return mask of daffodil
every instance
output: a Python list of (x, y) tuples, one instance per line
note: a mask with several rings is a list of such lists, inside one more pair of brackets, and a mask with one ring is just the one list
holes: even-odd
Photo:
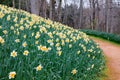
[(60, 43), (58, 43), (54, 46), (59, 47), (60, 45)]
[(15, 57), (17, 56), (17, 52), (13, 50), (14, 51), (12, 51), (10, 56)]
[(17, 72), (13, 71), (9, 73), (9, 79), (14, 79), (16, 75), (16, 73)]
[(34, 36), (34, 32), (30, 35)]
[(72, 44), (69, 44), (69, 48), (73, 47), (72, 46)]
[(14, 22), (17, 22), (18, 19), (19, 18), (15, 17)]
[(0, 26), (0, 29), (2, 29), (2, 26)]
[(78, 72), (76, 71), (78, 70), (74, 69), (70, 72), (74, 75)]
[(0, 13), (0, 18), (3, 18), (5, 14), (4, 15), (1, 11)]
[(53, 35), (50, 31), (48, 34), (50, 38), (53, 38)]
[(61, 49), (61, 47), (57, 47), (57, 50), (60, 51)]
[(91, 68), (94, 68), (94, 64), (92, 64)]
[(53, 46), (55, 44), (52, 42), (51, 41), (50, 46)]
[(45, 47), (47, 46), (42, 46), (41, 49), (43, 51), (48, 52), (48, 48)]
[(3, 38), (0, 36), (0, 43), (3, 44), (5, 42)]
[(95, 59), (95, 56), (93, 56), (92, 59)]
[(23, 24), (23, 19), (21, 19), (20, 22), (20, 24)]
[(14, 30), (14, 27), (12, 26), (9, 28), (12, 30)]
[(38, 45), (38, 50), (40, 50), (44, 52), (48, 52), (49, 49), (45, 46), (40, 45), (39, 47)]
[(26, 50), (23, 52), (23, 55), (28, 56), (29, 52), (30, 51)]
[(35, 41), (35, 44), (38, 44), (39, 42), (40, 41)]
[(49, 52), (52, 48), (50, 47), (48, 48)]
[(90, 52), (93, 52), (93, 50), (91, 49), (87, 50)]
[(10, 15), (7, 16), (7, 21), (11, 20), (10, 19)]
[(35, 37), (37, 40), (40, 36), (40, 33), (37, 33)]
[(76, 52), (78, 53), (76, 54), (80, 54), (80, 50)]
[(20, 30), (24, 30), (24, 27), (22, 26), (20, 26)]
[(27, 35), (22, 36), (25, 38), (26, 38)]
[(65, 41), (68, 43), (71, 41), (67, 38)]
[(59, 39), (57, 37), (56, 42), (59, 42)]
[(37, 26), (33, 26), (33, 28), (37, 28)]
[(17, 43), (21, 41), (18, 39), (15, 40), (16, 44)]
[(40, 65), (39, 64), (36, 68), (36, 71), (41, 71), (43, 67)]
[(8, 33), (7, 30), (3, 30), (3, 33), (6, 34)]
[(46, 41), (49, 43), (54, 42), (50, 39)]
[(62, 51), (59, 51), (57, 53), (60, 57), (62, 53)]
[(66, 45), (65, 44), (64, 40), (62, 40), (62, 46)]
[(28, 46), (27, 45), (27, 43), (25, 42), (21, 45), (24, 47)]

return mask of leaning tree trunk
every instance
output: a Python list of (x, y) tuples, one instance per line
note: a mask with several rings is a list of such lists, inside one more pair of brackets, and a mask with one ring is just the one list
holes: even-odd
[(30, 0), (31, 6), (31, 13), (34, 14), (39, 15), (40, 10), (39, 3), (40, 3), (39, 0)]

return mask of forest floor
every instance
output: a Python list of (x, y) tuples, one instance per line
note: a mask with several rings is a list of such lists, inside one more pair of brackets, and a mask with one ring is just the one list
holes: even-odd
[(97, 43), (98, 43), (100, 47), (103, 51), (107, 61), (107, 69), (108, 67), (107, 78), (106, 76), (105, 80), (120, 80), (120, 45), (107, 41), (106, 40), (94, 37), (90, 37)]

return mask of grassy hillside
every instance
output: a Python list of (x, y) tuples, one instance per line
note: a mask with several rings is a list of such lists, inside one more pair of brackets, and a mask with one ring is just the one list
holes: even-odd
[(102, 72), (105, 68), (105, 61), (104, 56), (98, 45), (93, 42), (93, 41), (89, 39), (87, 35), (81, 31), (75, 30), (59, 23), (48, 20), (26, 12), (21, 10), (17, 10), (12, 8), (8, 8), (7, 6), (0, 5), (0, 80), (7, 80), (11, 79), (16, 80), (99, 80), (100, 78), (103, 74)]

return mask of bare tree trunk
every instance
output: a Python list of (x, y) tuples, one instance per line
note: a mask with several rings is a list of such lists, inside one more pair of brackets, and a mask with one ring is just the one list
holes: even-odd
[(99, 10), (100, 12), (99, 4), (98, 0), (96, 0), (97, 8), (96, 12), (97, 16), (97, 17), (96, 21), (97, 19), (96, 23), (97, 21), (96, 25), (96, 29), (99, 30), (100, 30), (99, 21)]
[(19, 0), (19, 9), (21, 9), (21, 0)]
[(40, 4), (39, 0), (30, 0), (31, 6), (31, 13), (38, 15), (39, 15), (40, 9), (39, 4)]
[(90, 15), (90, 29), (94, 28), (93, 27), (93, 23), (92, 25), (93, 22), (92, 17), (92, 11), (93, 13), (92, 8), (92, 0), (89, 0), (90, 6), (90, 11), (89, 9)]
[(63, 23), (66, 24), (67, 24), (67, 12), (68, 14), (67, 7), (67, 1), (65, 0), (64, 1), (65, 6), (64, 11), (64, 16)]
[(94, 30), (96, 26), (96, 21), (95, 14), (96, 16), (95, 7), (96, 9), (95, 5), (95, 3), (96, 5), (95, 0), (92, 0), (92, 29)]
[(106, 32), (109, 32), (109, 30), (111, 26), (110, 27), (111, 22), (110, 24), (110, 19), (111, 15), (110, 17), (111, 11), (110, 7), (111, 9), (111, 4), (112, 0), (106, 0), (105, 13), (105, 22), (106, 28)]
[(54, 16), (55, 12), (55, 5), (56, 1), (54, 0), (50, 0), (50, 15), (49, 16), (51, 20), (54, 20), (55, 14)]
[(114, 16), (112, 9), (112, 0), (110, 0), (109, 5), (110, 11), (109, 9), (109, 14), (110, 18), (109, 16), (110, 20), (109, 18), (110, 22), (109, 26), (110, 24), (110, 33), (113, 33), (114, 30), (113, 25), (114, 24), (112, 20), (113, 20), (113, 14)]
[(73, 5), (71, 9), (73, 9), (73, 14), (72, 12), (73, 16), (72, 15), (73, 22), (71, 26), (76, 29), (80, 28), (78, 27), (80, 26), (76, 26), (76, 11), (77, 11), (75, 7), (76, 3), (75, 5), (76, 0), (73, 0)]
[(80, 0), (80, 9), (79, 7), (80, 11), (80, 20), (79, 25), (81, 29), (82, 26), (83, 14), (83, 0)]
[(15, 8), (15, 0), (12, 1), (13, 8)]
[(46, 13), (47, 7), (47, 5), (46, 2), (47, 4), (46, 0), (43, 0), (43, 17), (46, 18), (47, 17)]
[(110, 23), (108, 23), (109, 21), (108, 11), (109, 7), (108, 4), (109, 0), (106, 0), (105, 11), (105, 20), (106, 32), (110, 32), (108, 31), (109, 29), (108, 30), (109, 26), (108, 24)]
[(43, 8), (44, 4), (43, 4), (45, 0), (38, 0), (40, 1), (39, 8), (40, 6), (40, 10), (39, 15), (42, 16), (43, 16)]
[(59, 0), (58, 9), (58, 21), (61, 22), (61, 13), (62, 9), (61, 11), (62, 4), (62, 0)]
[(30, 6), (29, 5), (30, 1), (28, 0), (25, 1), (26, 9), (29, 13), (30, 9)]
[(52, 9), (52, 1), (54, 0), (50, 0), (50, 9), (49, 18), (52, 19), (52, 12), (53, 14)]

